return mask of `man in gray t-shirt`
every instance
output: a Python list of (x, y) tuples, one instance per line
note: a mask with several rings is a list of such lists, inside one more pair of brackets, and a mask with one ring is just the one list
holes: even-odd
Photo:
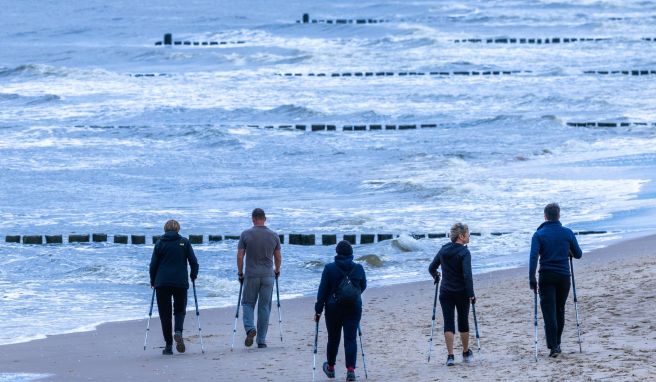
[[(243, 285), (242, 303), (243, 307), (243, 322), (246, 333), (245, 346), (250, 347), (253, 343), (253, 339), (257, 336), (258, 348), (266, 348), (266, 337), (271, 307), (274, 280), (278, 278), (282, 261), (280, 240), (277, 234), (265, 226), (266, 218), (264, 211), (257, 207), (252, 213), (253, 226), (241, 233), (238, 246), (237, 259), (238, 274), (239, 280)], [(256, 302), (258, 306), (257, 329), (254, 323), (254, 311)], [(244, 256), (246, 265), (244, 274)]]

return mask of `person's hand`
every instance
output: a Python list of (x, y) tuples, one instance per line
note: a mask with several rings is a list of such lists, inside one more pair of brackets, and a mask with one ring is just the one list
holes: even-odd
[(530, 289), (536, 291), (537, 291), (537, 281), (532, 280), (528, 283), (530, 284)]
[(440, 273), (436, 273), (434, 277), (434, 284), (438, 284), (440, 281)]
[(197, 276), (190, 276), (192, 282), (196, 282), (195, 281), (197, 278)]
[(473, 296), (469, 298), (472, 305), (474, 305), (476, 302), (476, 298), (477, 297)]
[(278, 279), (278, 278), (280, 275), (280, 270), (275, 270), (274, 273), (276, 279)]
[(314, 321), (317, 322), (319, 322), (321, 317), (321, 314), (317, 313), (315, 313), (314, 317)]
[(238, 272), (238, 278), (240, 285), (243, 285), (244, 279), (244, 274), (240, 272), (239, 274)]

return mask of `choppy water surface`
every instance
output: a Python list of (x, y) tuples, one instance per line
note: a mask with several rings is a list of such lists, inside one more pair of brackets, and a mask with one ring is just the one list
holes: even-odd
[[(256, 206), (266, 209), (271, 227), (282, 232), (442, 232), (459, 219), (484, 235), (472, 239), (475, 272), (525, 265), (531, 233), (541, 221), (542, 206), (551, 201), (561, 202), (564, 222), (576, 229), (607, 229), (613, 233), (579, 238), (587, 251), (624, 235), (654, 230), (656, 158), (656, 76), (585, 74), (591, 70), (655, 70), (653, 22), (656, 18), (656, 2), (594, 1), (340, 2), (238, 2), (194, 1), (181, 8), (176, 2), (69, 1), (62, 4), (0, 1), (0, 171), (0, 237), (10, 234), (91, 232), (159, 234), (165, 219), (177, 218), (184, 232), (237, 234), (249, 225), (249, 211)], [(151, 247), (107, 244), (29, 246), (1, 243), (0, 248), (0, 343), (16, 342), (62, 332), (90, 328), (102, 321), (144, 317), (149, 299), (147, 268)], [(377, 254), (384, 260), (381, 267), (366, 266), (373, 286), (422, 279), (429, 261), (444, 240), (403, 241), (408, 253), (389, 242), (356, 247), (356, 255)], [(196, 246), (202, 268), (198, 282), (201, 307), (233, 305), (239, 285), (234, 279), (235, 242)], [(284, 246), (283, 295), (311, 294), (333, 248)], [(268, 129), (263, 125), (308, 124), (437, 124), (437, 128), (401, 131), (309, 132)], [(309, 73), (503, 71), (529, 71), (510, 75), (315, 77)], [(453, 43), (462, 38), (554, 38), (601, 38), (605, 40), (552, 44)], [(314, 19), (383, 18), (387, 23), (358, 25), (296, 24), (305, 11)], [(178, 41), (245, 41), (237, 45), (156, 47), (167, 31)], [(648, 122), (648, 126), (608, 127), (571, 127), (568, 121), (609, 121)], [(503, 236), (490, 236), (493, 231), (513, 232)]]

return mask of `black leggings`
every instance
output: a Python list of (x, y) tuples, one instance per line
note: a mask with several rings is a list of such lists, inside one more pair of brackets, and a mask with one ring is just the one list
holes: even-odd
[(458, 330), (460, 333), (469, 332), (468, 318), (469, 312), (469, 298), (463, 293), (441, 292), (439, 298), (440, 304), (442, 309), (444, 325), (444, 332), (451, 332), (455, 333), (455, 325), (454, 314), (457, 309), (458, 323)]
[(357, 356), (357, 329), (359, 325), (362, 313), (362, 308), (347, 309), (341, 308), (334, 303), (330, 303), (326, 305), (325, 316), (325, 321), (328, 333), (327, 356), (327, 361), (329, 365), (335, 365), (341, 336), (343, 330), (346, 368), (355, 368)]
[(570, 277), (563, 275), (547, 272), (540, 272), (539, 279), (540, 304), (544, 321), (547, 345), (549, 349), (554, 349), (560, 345), (565, 319), (565, 305), (568, 297), (570, 286)]
[[(156, 288), (157, 304), (163, 334), (166, 344), (173, 344), (172, 327), (172, 312), (175, 318), (175, 331), (182, 331), (186, 312), (187, 298), (187, 288), (162, 287)], [(173, 298), (173, 313), (172, 311), (171, 298)]]

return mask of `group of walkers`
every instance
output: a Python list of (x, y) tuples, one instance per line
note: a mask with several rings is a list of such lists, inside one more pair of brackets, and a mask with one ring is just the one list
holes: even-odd
[[(582, 258), (582, 252), (572, 231), (560, 224), (560, 207), (554, 202), (544, 208), (544, 220), (532, 237), (529, 268), (529, 285), (536, 297), (536, 331), (537, 327), (537, 296), (539, 292), (549, 357), (558, 357), (564, 325), (565, 304), (569, 295), (571, 258)], [(357, 355), (357, 341), (362, 313), (362, 295), (368, 284), (363, 266), (353, 261), (353, 248), (347, 240), (336, 244), (336, 255), (333, 262), (325, 265), (318, 290), (314, 318), (316, 323), (315, 346), (321, 314), (325, 311), (325, 323), (328, 334), (326, 358), (322, 368), (328, 378), (334, 378), (337, 354), (343, 332), (347, 381), (354, 381)], [(249, 347), (256, 343), (258, 348), (265, 348), (271, 310), (274, 282), (276, 287), (282, 264), (280, 237), (267, 227), (265, 212), (259, 208), (252, 210), (253, 226), (240, 234), (237, 253), (237, 274), (240, 285), (240, 303), (243, 307), (244, 346)], [(477, 301), (474, 290), (470, 252), (468, 248), (470, 233), (467, 224), (457, 223), (450, 228), (450, 243), (443, 245), (428, 268), (436, 286), (433, 313), (433, 324), (438, 293), (443, 319), (443, 328), (447, 354), (446, 366), (455, 365), (454, 351), (457, 313), (457, 327), (462, 346), (462, 360), (466, 363), (473, 362), (473, 353), (469, 346), (469, 310)], [(187, 302), (188, 278), (192, 280), (195, 295), (195, 282), (200, 267), (189, 240), (179, 235), (180, 225), (176, 220), (168, 220), (164, 227), (165, 234), (155, 244), (150, 265), (150, 283), (157, 297), (157, 303), (165, 344), (163, 354), (171, 354), (174, 341), (178, 352), (185, 353), (185, 344), (182, 336)], [(539, 278), (535, 275), (539, 262)], [(257, 303), (257, 323), (254, 317)]]

